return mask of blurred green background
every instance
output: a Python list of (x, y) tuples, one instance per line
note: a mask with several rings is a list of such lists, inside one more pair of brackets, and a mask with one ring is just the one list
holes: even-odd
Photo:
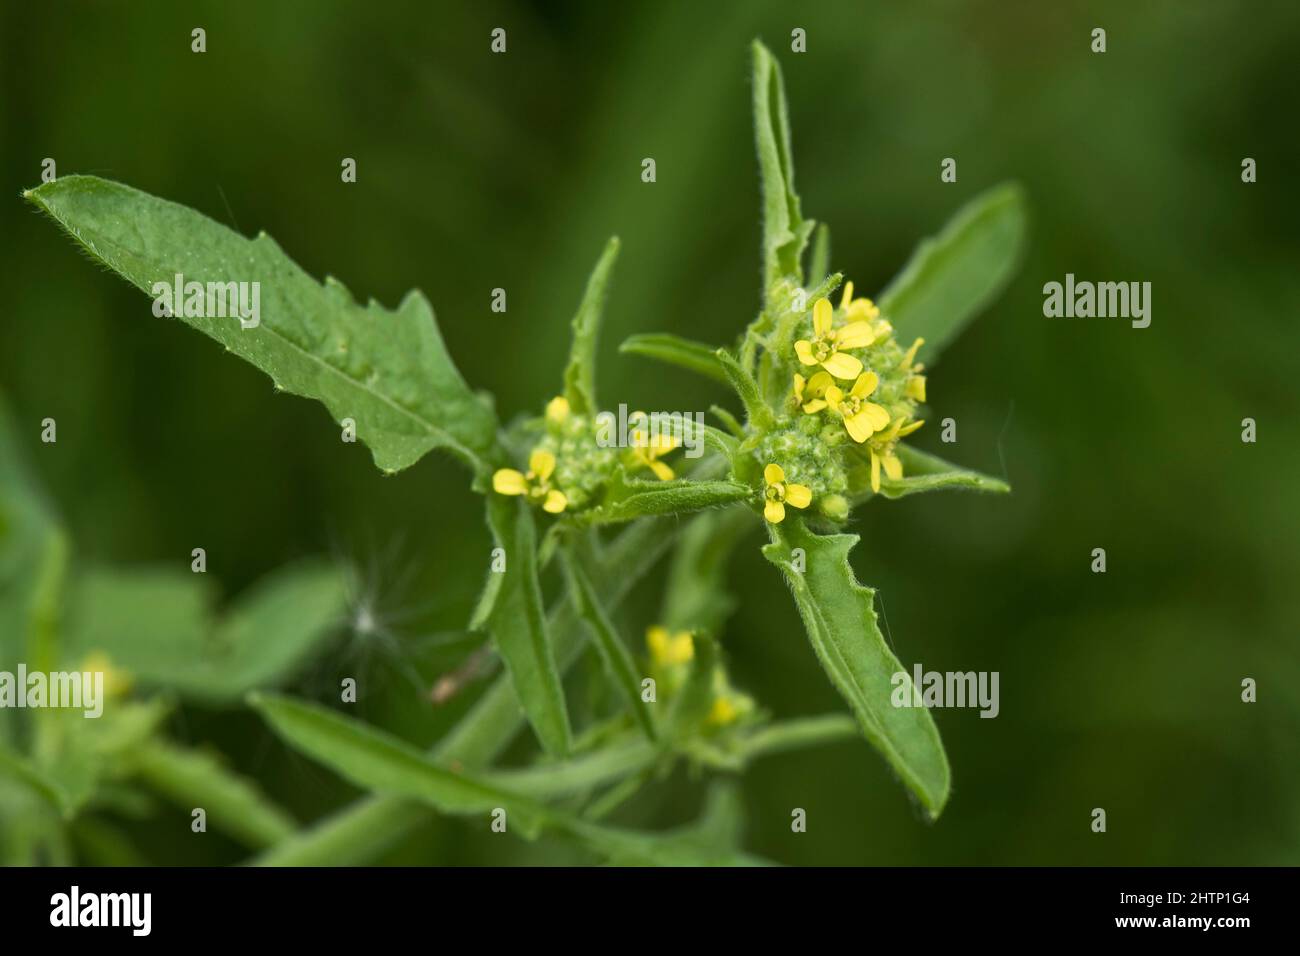
[[(363, 672), (361, 714), (414, 740), (435, 741), (468, 701), (433, 710), (421, 690), (473, 648), (463, 629), (480, 585), (490, 545), (464, 471), (439, 455), (385, 479), (312, 401), (274, 395), (268, 379), (179, 323), (153, 318), (148, 299), (96, 266), (18, 197), (52, 156), (60, 173), (96, 173), (194, 207), (248, 234), (264, 228), (308, 271), (393, 306), (411, 285), (425, 289), (465, 378), (495, 393), (503, 417), (536, 410), (555, 392), (582, 283), (608, 234), (624, 240), (601, 346), (604, 401), (638, 407), (701, 411), (725, 396), (713, 384), (615, 351), (627, 334), (657, 329), (727, 343), (758, 308), (759, 201), (749, 113), (749, 39), (765, 38), (785, 67), (804, 213), (832, 226), (834, 264), (872, 295), (970, 195), (1010, 177), (1025, 183), (1034, 213), (1028, 254), (1008, 293), (949, 350), (929, 381), (934, 417), (958, 420), (955, 448), (926, 428), (916, 444), (1013, 481), (1010, 498), (937, 495), (874, 504), (859, 515), (858, 577), (878, 588), (896, 653), (929, 669), (1000, 671), (1001, 716), (936, 711), (955, 774), (952, 803), (936, 826), (924, 825), (870, 747), (850, 742), (763, 760), (742, 779), (751, 851), (794, 864), (1255, 864), (1300, 863), (1300, 667), (1297, 663), (1300, 475), (1296, 90), (1300, 10), (1294, 3), (819, 3), (439, 4), (423, 2), (145, 3), (4, 3), (0, 47), (4, 263), (0, 385), (17, 411), (33, 465), (66, 518), (81, 560), (123, 565), (184, 561), (200, 545), (227, 596), (290, 559), (323, 552), (361, 568), (391, 638), (355, 637), (315, 664), (303, 686), (323, 699), (344, 675)], [(749, 546), (732, 568), (739, 608), (724, 635), (734, 680), (781, 717), (843, 709), (812, 655), (778, 574)], [(328, 772), (282, 749), (251, 715), (186, 709), (171, 725), (181, 740), (213, 743), (306, 821), (350, 800), (352, 791)], [(1151, 281), (1153, 324), (1043, 318), (1041, 286), (1069, 272), (1082, 279)], [(433, 820), (385, 862), (568, 862), (568, 853)], [(129, 829), (147, 858), (163, 863), (234, 863), (243, 851), (216, 834), (189, 840), (187, 815), (168, 810)], [(684, 774), (629, 807), (625, 820), (659, 827), (693, 817), (704, 787)], [(627, 605), (621, 623), (639, 635), (658, 607), (657, 578)], [(507, 28), (508, 54), (489, 53), (489, 31)], [(57, 419), (59, 443), (40, 444), (39, 421)], [(789, 833), (794, 806), (808, 810), (808, 833)], [(340, 183), (341, 158), (357, 159), (358, 183)], [(939, 162), (957, 158), (958, 183), (940, 183)], [(1104, 56), (1088, 50), (1093, 26), (1109, 32)], [(508, 313), (489, 312), (492, 288), (508, 290)], [(1241, 678), (1258, 680), (1258, 703), (1240, 702)], [(1108, 833), (1090, 832), (1091, 808), (1107, 809)], [(1089, 573), (1094, 547), (1107, 549), (1108, 573)], [(808, 53), (790, 53), (792, 28), (807, 30)], [(189, 51), (193, 27), (207, 29), (207, 53)], [(1242, 184), (1239, 164), (1255, 157), (1259, 182)], [(1245, 416), (1258, 420), (1258, 443), (1239, 440)], [(639, 181), (645, 156), (657, 160), (657, 183)]]

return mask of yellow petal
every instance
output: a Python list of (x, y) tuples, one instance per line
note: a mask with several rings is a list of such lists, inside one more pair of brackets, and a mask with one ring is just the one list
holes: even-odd
[(861, 361), (855, 357), (843, 352), (835, 352), (821, 365), (838, 379), (853, 380), (861, 373), (863, 367)]
[(493, 488), (497, 493), (505, 495), (521, 495), (527, 490), (527, 484), (523, 474), (513, 469), (500, 469), (493, 474)]
[(665, 647), (664, 664), (679, 664), (691, 661), (694, 656), (693, 640), (690, 632), (682, 631), (670, 637)]
[(901, 367), (906, 370), (910, 368), (920, 347), (924, 344), (924, 338), (918, 337), (905, 354)]
[(878, 376), (873, 371), (868, 371), (858, 376), (851, 390), (850, 394), (856, 397), (866, 397), (873, 393), (878, 385)]
[(850, 418), (845, 418), (844, 422), (846, 429), (854, 441), (858, 443), (864, 442), (873, 434), (874, 430), (867, 415), (860, 413)]
[(915, 375), (907, 381), (905, 388), (905, 394), (919, 402), (926, 402), (926, 380), (925, 376)]
[(802, 410), (807, 414), (814, 414), (826, 408), (827, 406), (827, 401), (823, 399), (814, 399), (802, 405)]
[(766, 466), (764, 472), (764, 477), (766, 484), (771, 485), (785, 481), (785, 477), (783, 469), (778, 464), (772, 463)]
[(801, 401), (805, 385), (805, 379), (801, 374), (795, 373), (793, 377), (793, 389), (794, 395), (797, 401)]
[(851, 319), (859, 318), (869, 320), (874, 319), (879, 316), (879, 308), (869, 299), (865, 298), (861, 298), (849, 304), (846, 313), (847, 317)]
[(550, 401), (546, 407), (545, 415), (548, 421), (555, 423), (559, 423), (564, 421), (570, 413), (570, 405), (567, 399), (562, 396), (557, 396)]
[(670, 452), (678, 447), (680, 440), (677, 436), (661, 432), (649, 440), (649, 447), (653, 456), (661, 456)]
[(708, 723), (719, 725), (725, 725), (735, 720), (738, 712), (731, 700), (725, 697), (719, 697), (714, 700), (707, 718)]
[(852, 295), (854, 288), (852, 281), (847, 281), (844, 286), (843, 294), (840, 307), (843, 309), (847, 309), (852, 301)]
[(533, 475), (543, 481), (548, 479), (555, 469), (556, 461), (554, 454), (544, 449), (536, 449), (530, 454), (529, 468)]
[(893, 481), (898, 481), (902, 479), (903, 475), (903, 467), (899, 458), (894, 453), (888, 453), (883, 458), (884, 469), (888, 477)]
[(844, 398), (844, 393), (837, 385), (830, 385), (825, 389), (824, 397), (831, 406), (836, 406), (842, 402)]
[(800, 509), (806, 508), (811, 503), (812, 497), (812, 493), (810, 488), (806, 486), (792, 483), (786, 485), (786, 492), (785, 503)]
[(868, 420), (871, 424), (873, 431), (878, 431), (887, 427), (890, 422), (890, 416), (888, 411), (883, 407), (874, 403), (865, 403), (861, 409), (860, 414), (867, 416)]
[(833, 385), (833, 380), (830, 374), (824, 371), (818, 371), (808, 380), (807, 387), (810, 394), (815, 397), (824, 393), (827, 388)]
[(924, 425), (924, 420), (919, 420), (910, 423), (900, 428), (897, 434), (897, 437), (904, 437), (914, 432)]
[(855, 321), (846, 325), (837, 332), (836, 339), (837, 347), (849, 349), (854, 348), (862, 348), (871, 345), (875, 338), (875, 334), (869, 322), (862, 321)]
[(674, 470), (663, 462), (651, 460), (647, 463), (651, 469), (661, 480), (668, 481), (674, 479)]
[(831, 330), (833, 321), (833, 308), (829, 300), (823, 297), (815, 302), (813, 312), (813, 324), (815, 335), (819, 337), (824, 336)]
[(805, 340), (800, 340), (795, 342), (795, 348), (796, 354), (801, 364), (808, 366), (816, 365), (817, 362), (812, 353), (811, 343)]
[(879, 493), (880, 488), (880, 460), (875, 451), (871, 450), (871, 485), (873, 492)]
[(785, 510), (784, 506), (781, 502), (774, 500), (768, 500), (765, 505), (764, 515), (767, 521), (774, 524), (781, 523), (785, 516)]
[(567, 506), (567, 498), (561, 491), (553, 489), (548, 493), (542, 508), (548, 513), (557, 514), (563, 512)]

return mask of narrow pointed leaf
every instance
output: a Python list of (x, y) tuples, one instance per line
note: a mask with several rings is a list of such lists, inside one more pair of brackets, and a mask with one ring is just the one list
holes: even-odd
[(755, 426), (764, 427), (769, 426), (773, 421), (772, 411), (763, 399), (758, 386), (754, 379), (726, 349), (717, 349), (715, 354), (733, 388), (744, 405), (749, 422)]
[[(877, 624), (873, 590), (858, 584), (847, 558), (858, 537), (854, 535), (819, 536), (808, 531), (798, 518), (792, 518), (772, 527), (773, 542), (762, 549), (766, 558), (782, 570), (793, 593), (810, 641), (829, 677), (850, 706), (868, 740), (879, 751), (933, 819), (941, 813), (950, 792), (950, 771), (937, 728), (925, 707), (895, 707), (892, 702), (899, 674), (906, 700), (911, 701), (912, 680), (885, 642)], [(798, 571), (791, 551), (795, 548), (803, 548), (805, 571)]]
[(212, 755), (154, 740), (143, 745), (129, 756), (131, 767), (156, 790), (183, 808), (204, 807), (210, 824), (252, 847), (270, 846), (291, 836), (296, 831), (296, 823), (287, 812), (275, 804), (251, 781), (228, 768)]
[(582, 514), (580, 520), (590, 524), (606, 524), (624, 522), (643, 517), (687, 513), (726, 505), (743, 500), (752, 494), (750, 487), (728, 480), (703, 480), (681, 479), (666, 481), (623, 478), (617, 474), (607, 488), (600, 505)]
[(620, 345), (620, 352), (644, 356), (683, 368), (725, 384), (729, 383), (727, 375), (718, 361), (714, 347), (666, 333), (633, 334)]
[(353, 419), (358, 437), (371, 448), (377, 467), (389, 472), (408, 467), (433, 448), (445, 448), (480, 471), (496, 439), (496, 418), (490, 406), (468, 389), (447, 352), (428, 301), (417, 290), (408, 294), (394, 312), (375, 304), (360, 306), (341, 283), (329, 278), (322, 285), (302, 270), (264, 233), (251, 240), (193, 210), (117, 183), (90, 176), (65, 176), (23, 194), (53, 218), (94, 257), (151, 296), (156, 285), (172, 287), (178, 274), (188, 283), (244, 283), (259, 283), (259, 324), (245, 328), (237, 315), (225, 317), (192, 316), (176, 302), (173, 313), (268, 374), (279, 389), (322, 401), (336, 420)]
[(1026, 231), (1027, 213), (1023, 190), (1012, 182), (985, 191), (963, 206), (937, 236), (922, 241), (902, 270), (881, 295), (878, 305), (893, 323), (900, 338), (924, 337), (926, 344), (919, 353), (926, 363), (933, 365), (948, 343), (1002, 291), (1017, 269)]
[(500, 581), (487, 587), (490, 594), (480, 605), (480, 615), (471, 626), (488, 630), (507, 669), (519, 701), (545, 750), (560, 756), (570, 751), (572, 739), (564, 692), (549, 635), (536, 562), (536, 532), (532, 511), (524, 501), (490, 493), (487, 498), (488, 521), (496, 543), (505, 552), (506, 570), (495, 575)]
[(570, 359), (564, 374), (564, 387), (565, 395), (575, 413), (590, 414), (598, 408), (595, 387), (595, 357), (599, 328), (606, 298), (608, 281), (619, 250), (619, 239), (613, 236), (608, 242), (590, 277), (578, 310), (572, 322), (573, 335)]
[(779, 65), (768, 49), (756, 40), (752, 48), (753, 120), (763, 198), (763, 273), (765, 290), (770, 290), (778, 280), (788, 276), (802, 283), (801, 258), (815, 223), (802, 219), (799, 196), (795, 192), (789, 120), (783, 80)]
[(658, 736), (653, 717), (646, 702), (641, 697), (641, 676), (626, 645), (619, 637), (590, 580), (578, 561), (565, 549), (562, 556), (571, 599), (579, 615), (591, 632), (598, 651), (626, 706), (647, 738), (654, 741)]

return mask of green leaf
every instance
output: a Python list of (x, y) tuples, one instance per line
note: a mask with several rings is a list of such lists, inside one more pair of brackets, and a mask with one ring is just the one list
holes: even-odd
[(128, 757), (130, 766), (156, 790), (187, 811), (194, 807), (203, 807), (211, 824), (253, 848), (272, 845), (293, 835), (297, 827), (291, 816), (262, 793), (254, 783), (227, 768), (213, 755), (172, 745), (156, 739), (139, 747)]
[[(894, 677), (901, 674), (907, 699), (911, 701), (912, 681), (883, 639), (874, 612), (874, 590), (859, 585), (848, 561), (849, 552), (858, 539), (856, 535), (819, 536), (808, 531), (798, 518), (788, 518), (783, 524), (770, 525), (773, 541), (762, 549), (765, 557), (783, 571), (795, 598), (809, 638), (833, 684), (850, 705), (864, 733), (926, 809), (931, 818), (939, 816), (949, 796), (950, 769), (935, 725), (926, 707), (893, 707)], [(805, 571), (797, 570), (793, 548), (802, 548)]]
[(336, 771), (347, 780), (365, 789), (408, 797), (430, 803), (442, 813), (457, 815), (486, 814), (499, 807), (506, 809), (509, 822), (522, 821), (526, 830), (534, 830), (549, 814), (540, 803), (433, 764), (416, 748), (385, 732), (316, 705), (274, 695), (253, 694), (249, 702), (287, 743)]
[(753, 492), (748, 486), (727, 480), (704, 480), (678, 479), (667, 481), (627, 478), (617, 472), (607, 486), (600, 505), (581, 514), (576, 520), (589, 524), (605, 524), (625, 522), (644, 517), (687, 513), (726, 505), (749, 498)]
[(815, 223), (802, 219), (799, 196), (795, 193), (789, 120), (783, 81), (779, 64), (763, 44), (756, 40), (753, 44), (753, 114), (764, 209), (763, 257), (765, 295), (782, 278), (789, 277), (798, 284), (802, 284), (801, 258)]
[[(729, 846), (737, 836), (735, 805), (708, 812), (700, 825), (663, 834), (633, 833), (582, 820), (475, 775), (453, 772), (437, 765), (414, 748), (394, 736), (316, 705), (281, 697), (256, 695), (249, 701), (287, 743), (339, 773), (356, 786), (421, 801), (448, 815), (470, 816), (489, 813), (499, 807), (506, 810), (508, 828), (532, 837), (544, 828), (621, 863), (644, 865), (736, 865), (762, 862), (737, 852)], [(507, 773), (497, 773), (494, 779), (511, 779)], [(512, 779), (524, 780), (518, 773)]]
[[(829, 227), (823, 223), (818, 225), (815, 231), (808, 275), (811, 280), (816, 281), (829, 275), (829, 268), (831, 248)], [(809, 301), (816, 301), (817, 297), (828, 293), (815, 293), (809, 297)]]
[(532, 511), (524, 501), (490, 493), (487, 497), (487, 519), (497, 546), (505, 550), (506, 570), (494, 575), (499, 581), (491, 583), (471, 627), (488, 629), (510, 675), (517, 697), (545, 750), (560, 756), (571, 750), (572, 738), (563, 687), (549, 636), (536, 563), (536, 533)]
[(177, 274), (197, 283), (259, 282), (260, 324), (245, 329), (238, 318), (191, 317), (177, 303), (172, 310), (184, 321), (267, 373), (279, 389), (322, 401), (336, 420), (353, 419), (358, 437), (371, 448), (377, 467), (389, 472), (408, 467), (433, 448), (445, 448), (481, 472), (496, 441), (496, 419), (490, 405), (469, 391), (447, 352), (428, 301), (418, 291), (409, 293), (394, 312), (373, 303), (360, 307), (340, 282), (329, 277), (322, 286), (303, 271), (264, 233), (251, 240), (190, 209), (120, 184), (88, 176), (65, 176), (23, 194), (51, 216), (94, 256), (146, 293), (173, 285)]
[(595, 389), (595, 356), (599, 327), (605, 302), (608, 280), (619, 251), (619, 239), (611, 236), (589, 279), (580, 306), (572, 322), (573, 336), (569, 363), (564, 372), (564, 393), (573, 411), (582, 414), (593, 414), (598, 408)]
[(0, 745), (0, 779), (6, 778), (20, 782), (32, 792), (38, 795), (62, 816), (70, 817), (75, 809), (76, 801), (59, 780), (51, 776), (23, 755)]
[(929, 365), (934, 363), (946, 345), (1001, 292), (1017, 269), (1026, 231), (1027, 212), (1023, 192), (1019, 186), (1010, 182), (985, 191), (963, 206), (937, 236), (921, 242), (903, 269), (880, 296), (879, 306), (894, 324), (900, 338), (918, 336), (927, 341), (920, 354)]
[(628, 709), (648, 739), (655, 740), (658, 736), (650, 709), (641, 696), (641, 677), (626, 646), (617, 633), (589, 578), (568, 549), (563, 549), (561, 553), (571, 599), (579, 615), (589, 628), (601, 657)]
[(641, 355), (683, 368), (724, 384), (729, 384), (728, 376), (719, 362), (714, 347), (666, 333), (649, 333), (630, 336), (620, 346), (620, 352)]
[(626, 743), (613, 743), (588, 755), (564, 761), (545, 763), (519, 770), (479, 771), (478, 776), (483, 782), (523, 796), (546, 800), (589, 792), (596, 788), (617, 782), (654, 765), (659, 757), (659, 750), (644, 739), (639, 738)]
[(887, 498), (894, 499), (915, 493), (950, 489), (994, 493), (1009, 493), (1011, 489), (1009, 484), (999, 479), (952, 464), (938, 457), (900, 443), (895, 450), (904, 467), (904, 476), (900, 481), (882, 480), (880, 493)]
[(219, 620), (211, 612), (213, 593), (205, 577), (178, 568), (92, 569), (83, 575), (74, 588), (68, 641), (80, 656), (100, 650), (141, 684), (175, 691), (190, 699), (214, 705), (234, 705), (250, 690), (278, 685), (291, 677), (338, 628), (346, 607), (343, 579), (336, 568), (319, 562), (303, 562), (273, 571), (234, 601)]
[(744, 406), (750, 424), (760, 428), (770, 427), (774, 422), (772, 411), (764, 401), (757, 385), (753, 378), (726, 349), (717, 349), (715, 354), (733, 388)]

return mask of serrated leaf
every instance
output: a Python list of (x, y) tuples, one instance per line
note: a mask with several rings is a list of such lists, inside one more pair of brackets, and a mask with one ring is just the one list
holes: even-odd
[(600, 323), (606, 298), (608, 281), (620, 247), (618, 237), (611, 237), (590, 276), (579, 308), (572, 322), (573, 336), (569, 363), (564, 372), (564, 393), (574, 412), (591, 415), (598, 408), (595, 388), (595, 354)]
[(750, 487), (728, 480), (704, 480), (678, 479), (667, 481), (633, 479), (616, 474), (607, 486), (599, 506), (583, 513), (575, 519), (588, 524), (605, 524), (625, 522), (644, 517), (687, 513), (726, 505), (749, 498), (752, 494)]
[(229, 834), (250, 847), (270, 846), (292, 836), (297, 824), (287, 812), (275, 804), (251, 781), (228, 768), (213, 755), (155, 740), (138, 747), (128, 758), (130, 767), (156, 790), (187, 811), (194, 807), (203, 807), (213, 827)]
[(342, 284), (329, 278), (322, 285), (305, 273), (264, 233), (251, 240), (193, 210), (121, 184), (89, 176), (65, 176), (23, 194), (52, 217), (97, 259), (151, 296), (156, 282), (172, 286), (177, 274), (198, 283), (260, 283), (260, 324), (244, 329), (238, 318), (190, 317), (177, 305), (176, 315), (268, 374), (279, 389), (322, 401), (336, 420), (353, 419), (358, 437), (371, 448), (377, 466), (387, 472), (406, 468), (433, 448), (445, 448), (481, 472), (496, 440), (496, 419), (489, 405), (470, 391), (449, 357), (428, 301), (417, 290), (408, 294), (395, 311), (357, 304)]
[(926, 343), (919, 355), (932, 366), (948, 343), (1001, 292), (1017, 269), (1026, 231), (1026, 204), (1021, 187), (1010, 182), (985, 191), (964, 205), (937, 236), (921, 241), (905, 266), (881, 295), (878, 304), (894, 325), (900, 338), (924, 337)]
[(658, 736), (653, 717), (648, 706), (641, 696), (641, 677), (626, 646), (617, 633), (590, 580), (578, 560), (565, 548), (561, 553), (570, 596), (579, 616), (589, 629), (602, 660), (626, 706), (647, 738), (654, 741)]
[(102, 651), (113, 665), (147, 687), (170, 689), (192, 700), (219, 705), (235, 704), (250, 690), (277, 686), (298, 671), (311, 654), (336, 632), (346, 608), (344, 583), (337, 569), (319, 562), (303, 562), (276, 570), (254, 584), (218, 617), (211, 611), (213, 594), (204, 576), (175, 568), (91, 569), (74, 586), (68, 641), (78, 656)]
[(620, 353), (641, 355), (683, 368), (727, 385), (730, 381), (715, 355), (717, 348), (667, 333), (649, 333), (630, 336), (620, 346)]
[(764, 289), (770, 291), (778, 280), (788, 276), (802, 285), (801, 257), (815, 223), (802, 217), (799, 197), (795, 191), (789, 120), (783, 80), (779, 65), (768, 49), (760, 41), (754, 41), (752, 51), (753, 113), (755, 137), (763, 196), (764, 223), (763, 238)]
[(488, 629), (507, 669), (520, 704), (545, 750), (556, 755), (567, 755), (573, 743), (563, 686), (552, 648), (538, 575), (535, 526), (532, 511), (524, 501), (495, 494), (487, 495), (487, 519), (497, 546), (504, 550), (507, 569), (496, 574), (499, 581), (489, 584), (472, 626)]
[[(950, 791), (950, 770), (937, 728), (925, 707), (894, 707), (891, 696), (895, 691), (895, 675), (901, 674), (907, 700), (911, 701), (912, 683), (909, 675), (887, 645), (879, 629), (874, 608), (874, 591), (857, 583), (847, 556), (859, 536), (842, 534), (823, 536), (810, 533), (798, 518), (789, 518), (778, 525), (769, 525), (774, 540), (763, 548), (764, 556), (783, 571), (793, 593), (810, 642), (833, 684), (848, 702), (865, 735), (934, 819), (942, 811)], [(804, 572), (797, 570), (791, 549), (803, 548)]]

